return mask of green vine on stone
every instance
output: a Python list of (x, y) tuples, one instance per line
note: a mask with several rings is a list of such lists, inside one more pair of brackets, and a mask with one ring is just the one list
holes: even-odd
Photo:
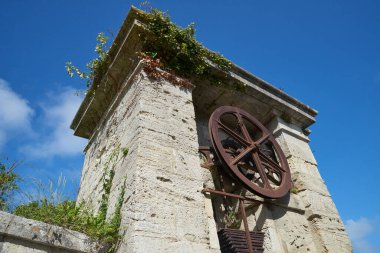
[(113, 252), (116, 250), (118, 242), (120, 238), (120, 234), (121, 218), (121, 209), (124, 202), (124, 198), (126, 185), (126, 178), (124, 178), (123, 183), (120, 190), (120, 193), (118, 197), (114, 213), (110, 223), (114, 229), (112, 234), (111, 239), (114, 239), (112, 244), (111, 244), (109, 248), (109, 252)]
[(121, 223), (121, 210), (124, 198), (125, 192), (125, 188), (126, 178), (124, 178), (116, 204), (114, 213), (108, 222), (106, 218), (108, 210), (109, 203), (109, 199), (114, 178), (115, 174), (115, 169), (118, 155), (120, 148), (118, 147), (112, 151), (104, 169), (102, 180), (103, 181), (102, 190), (102, 196), (100, 201), (100, 205), (98, 215), (102, 220), (106, 228), (107, 234), (101, 236), (104, 243), (108, 244), (108, 252), (113, 252), (117, 249), (117, 244), (120, 238), (119, 232)]
[(232, 228), (236, 229), (240, 227), (240, 222), (238, 213), (230, 206), (227, 206), (227, 207), (224, 214), (223, 220), (227, 228)]
[[(102, 179), (102, 194), (99, 207), (98, 212), (94, 214), (93, 210), (84, 202), (78, 204), (72, 200), (63, 200), (57, 201), (54, 197), (57, 190), (52, 194), (48, 194), (41, 198), (33, 200), (29, 203), (20, 205), (16, 207), (13, 213), (26, 218), (37, 220), (85, 233), (99, 242), (102, 247), (101, 252), (114, 252), (116, 249), (121, 237), (120, 233), (121, 219), (121, 210), (124, 200), (126, 182), (126, 178), (124, 178), (115, 206), (115, 212), (107, 219), (109, 203), (109, 199), (114, 178), (119, 148), (118, 146), (111, 154), (105, 164)], [(45, 192), (44, 186), (40, 184), (38, 191)], [(50, 184), (47, 191), (51, 192), (53, 188)]]
[(106, 216), (108, 209), (108, 203), (112, 185), (113, 180), (115, 173), (115, 169), (116, 163), (115, 156), (118, 156), (117, 155), (116, 151), (113, 151), (110, 156), (109, 159), (106, 163), (106, 165), (104, 169), (102, 180), (102, 196), (100, 201), (99, 214), (100, 215), (106, 217)]
[[(148, 35), (143, 40), (143, 51), (140, 56), (148, 62), (147, 73), (156, 78), (160, 76), (171, 81), (175, 81), (176, 84), (187, 86), (185, 82), (176, 81), (175, 77), (170, 78), (170, 75), (178, 76), (187, 80), (197, 78), (210, 80), (210, 75), (212, 75), (214, 65), (222, 71), (228, 71), (232, 68), (232, 63), (219, 54), (209, 50), (199, 43), (195, 38), (195, 28), (193, 22), (185, 28), (181, 28), (174, 24), (167, 13), (151, 7), (150, 6), (146, 12), (140, 10), (138, 14), (147, 24)], [(158, 67), (165, 72), (157, 70)]]
[(102, 77), (105, 73), (107, 69), (109, 47), (108, 49), (107, 44), (109, 38), (102, 33), (98, 33), (96, 40), (98, 41), (95, 47), (95, 51), (98, 56), (86, 64), (86, 70), (82, 70), (77, 67), (71, 62), (66, 62), (65, 68), (70, 77), (76, 75), (80, 78), (86, 80), (86, 85), (89, 90), (94, 82), (95, 78)]
[(127, 147), (125, 147), (121, 149), (122, 153), (124, 157), (128, 155), (129, 151), (129, 148)]
[[(147, 35), (142, 37), (142, 51), (138, 53), (140, 57), (145, 63), (144, 71), (152, 78), (163, 78), (176, 85), (184, 87), (192, 87), (192, 81), (197, 80), (206, 80), (213, 85), (226, 87), (233, 90), (240, 91), (245, 91), (245, 84), (238, 80), (231, 81), (228, 73), (232, 68), (233, 64), (220, 54), (209, 50), (195, 39), (195, 26), (193, 22), (186, 27), (182, 28), (174, 24), (167, 13), (148, 6), (145, 11), (138, 10), (137, 14), (146, 26)], [(85, 79), (88, 90), (95, 91), (106, 71), (110, 62), (109, 49), (107, 45), (108, 38), (103, 33), (99, 33), (97, 37), (97, 44), (95, 48), (98, 57), (86, 64), (87, 70), (84, 71), (75, 66), (70, 62), (66, 62), (66, 70), (71, 77), (75, 75), (82, 79)], [(215, 72), (215, 68), (221, 70)]]

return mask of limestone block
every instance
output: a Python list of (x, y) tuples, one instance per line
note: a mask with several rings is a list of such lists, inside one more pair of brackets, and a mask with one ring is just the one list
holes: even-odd
[(291, 135), (307, 143), (310, 141), (308, 137), (304, 134), (304, 132), (300, 126), (296, 124), (289, 122), (285, 122), (281, 117), (277, 116), (276, 115), (266, 127), (272, 132), (274, 136), (278, 136), (284, 133), (288, 134), (286, 135)]
[(55, 248), (43, 245), (37, 244), (32, 242), (20, 240), (21, 239), (10, 237), (4, 237), (0, 243), (0, 253), (48, 253), (46, 252), (53, 253), (71, 253), (75, 251), (72, 251), (59, 248)]
[(203, 183), (203, 188), (201, 189), (206, 188), (214, 189), (218, 188), (214, 185), (213, 177), (213, 173), (217, 173), (214, 171), (216, 170), (212, 168), (208, 169), (203, 168), (203, 170), (201, 172), (202, 176), (201, 176)]
[(324, 182), (320, 177), (312, 177), (309, 175), (304, 173), (296, 172), (292, 174), (292, 179), (294, 186), (297, 190), (298, 191), (308, 190), (319, 193), (320, 194), (324, 196), (330, 197), (330, 195)]
[(312, 215), (308, 218), (312, 226), (315, 231), (319, 237), (320, 247), (320, 251), (329, 252), (333, 252), (352, 253), (352, 247), (351, 242), (345, 230), (344, 226), (341, 221), (339, 216), (331, 215)]
[(264, 252), (267, 253), (273, 252), (274, 253), (284, 253), (288, 252), (284, 244), (279, 237), (274, 225), (272, 222), (268, 222), (268, 227), (262, 230), (265, 234), (263, 248), (264, 246)]
[(254, 213), (254, 217), (248, 217), (248, 221), (250, 230), (256, 230), (264, 232), (265, 236), (264, 237), (264, 245), (263, 245), (265, 253), (286, 253), (287, 251), (286, 247), (284, 247), (283, 243), (280, 238), (276, 226), (271, 210), (264, 205), (259, 205)]
[[(299, 195), (297, 194), (289, 193), (284, 196), (284, 197), (277, 199), (272, 200), (266, 199), (266, 203), (265, 205), (272, 210), (278, 209), (284, 212), (288, 210), (292, 212), (296, 212), (302, 214), (305, 210), (305, 206), (303, 201)], [(278, 204), (281, 206), (276, 206), (276, 204)]]
[(210, 248), (217, 250), (221, 249), (220, 248), (219, 243), (219, 239), (215, 231), (217, 231), (217, 230), (214, 218), (212, 217), (208, 217), (209, 232), (210, 240)]
[(310, 226), (308, 222), (302, 214), (274, 207), (271, 207), (272, 213), (275, 220), (274, 221), (278, 234), (282, 241), (286, 246), (288, 252), (318, 252), (314, 244)]
[(334, 203), (331, 198), (331, 197), (323, 195), (320, 194), (320, 193), (309, 190), (305, 190), (298, 193), (303, 200), (305, 205), (306, 209), (313, 214), (332, 214), (339, 217), (339, 215)]
[(208, 253), (219, 252), (212, 249), (207, 246), (208, 245), (191, 242), (178, 241), (177, 239), (173, 238), (167, 238), (144, 236), (142, 234), (138, 234), (132, 238), (128, 243), (123, 243), (118, 251), (123, 252), (167, 252), (190, 253), (197, 252), (204, 253)]
[(276, 139), (279, 144), (283, 150), (287, 158), (292, 157), (300, 158), (308, 162), (316, 165), (317, 163), (313, 154), (307, 142), (304, 141), (297, 138), (292, 135), (285, 133), (287, 132), (283, 132), (277, 137), (276, 135)]
[(293, 178), (293, 174), (297, 173), (301, 173), (306, 175), (311, 178), (318, 178), (322, 180), (321, 176), (316, 165), (308, 162), (301, 158), (294, 157), (290, 157), (287, 159)]

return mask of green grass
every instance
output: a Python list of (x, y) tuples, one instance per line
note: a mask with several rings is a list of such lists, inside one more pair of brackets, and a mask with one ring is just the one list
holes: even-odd
[(65, 198), (62, 193), (66, 182), (64, 177), (60, 176), (55, 187), (50, 180), (48, 187), (41, 182), (34, 182), (37, 192), (28, 196), (30, 200), (28, 203), (17, 206), (12, 212), (16, 215), (21, 216), (26, 218), (40, 221), (84, 233), (100, 243), (101, 247), (108, 252), (112, 252), (116, 249), (120, 238), (121, 210), (123, 202), (125, 190), (125, 180), (120, 188), (120, 192), (118, 197), (113, 215), (107, 218), (111, 188), (115, 172), (115, 165), (117, 161), (117, 148), (115, 152), (112, 152), (109, 159), (105, 164), (102, 180), (102, 195), (99, 209), (96, 213), (85, 203), (77, 204), (75, 201)]

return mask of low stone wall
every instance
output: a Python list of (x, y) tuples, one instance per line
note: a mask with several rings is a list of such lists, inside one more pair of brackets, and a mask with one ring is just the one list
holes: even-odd
[(55, 253), (87, 252), (85, 253), (95, 252), (99, 252), (100, 249), (97, 243), (92, 240), (85, 234), (60, 227), (29, 219), (28, 219), (0, 211), (0, 253), (40, 253), (44, 252)]

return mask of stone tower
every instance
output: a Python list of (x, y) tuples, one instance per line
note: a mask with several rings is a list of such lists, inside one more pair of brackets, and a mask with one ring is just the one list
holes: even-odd
[[(252, 202), (245, 201), (243, 205), (249, 230), (263, 231), (265, 252), (352, 252), (351, 244), (334, 203), (318, 171), (317, 164), (309, 146), (308, 127), (315, 122), (316, 111), (280, 90), (237, 66), (233, 66), (227, 77), (228, 81), (242, 83), (246, 87), (244, 92), (232, 91), (222, 86), (212, 86), (207, 82), (200, 81), (191, 88), (179, 87), (165, 80), (155, 80), (148, 77), (144, 70), (144, 63), (138, 56), (146, 27), (137, 10), (132, 8), (122, 26), (110, 51), (112, 59), (105, 74), (97, 82), (96, 92), (87, 94), (76, 115), (71, 126), (76, 135), (89, 139), (86, 148), (78, 202), (85, 201), (91, 203), (95, 210), (99, 207), (102, 194), (102, 181), (112, 169), (114, 173), (108, 204), (108, 215), (112, 215), (122, 188), (126, 187), (121, 208), (122, 221), (121, 225), (122, 239), (117, 252), (221, 252), (217, 231), (233, 222), (236, 229), (244, 231), (245, 225), (238, 213), (240, 203), (235, 199), (229, 200), (227, 208), (224, 202), (226, 198), (201, 191), (206, 188), (220, 190), (219, 177), (224, 178), (224, 191), (256, 200)], [(225, 173), (218, 176), (214, 168), (203, 168), (198, 150), (200, 146), (212, 146), (208, 128), (208, 122), (212, 112), (221, 106), (232, 106), (242, 109), (255, 117), (269, 130), (281, 147), (290, 169), (292, 178), (292, 189), (282, 198), (272, 199), (262, 198), (246, 190)]]

